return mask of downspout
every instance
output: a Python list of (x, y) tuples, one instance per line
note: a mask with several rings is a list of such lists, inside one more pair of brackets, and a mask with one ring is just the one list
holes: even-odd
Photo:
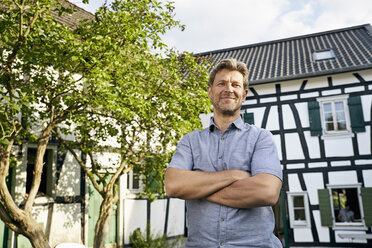
[(286, 215), (285, 198), (285, 191), (283, 187), (281, 190), (281, 202), (282, 212), (284, 235), (284, 246), (285, 248), (289, 248), (288, 237), (288, 233), (287, 220)]

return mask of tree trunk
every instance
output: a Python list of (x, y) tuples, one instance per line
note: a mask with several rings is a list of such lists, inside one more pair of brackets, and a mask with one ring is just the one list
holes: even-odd
[(102, 204), (101, 204), (99, 217), (97, 222), (95, 226), (94, 247), (95, 248), (104, 248), (106, 240), (108, 235), (109, 229), (110, 219), (110, 215), (113, 208), (114, 207), (112, 207), (114, 203), (111, 196), (106, 196), (103, 200)]
[(24, 230), (22, 234), (28, 238), (34, 248), (50, 248), (49, 242), (40, 225), (30, 216), (26, 216), (23, 220), (21, 224), (23, 230)]

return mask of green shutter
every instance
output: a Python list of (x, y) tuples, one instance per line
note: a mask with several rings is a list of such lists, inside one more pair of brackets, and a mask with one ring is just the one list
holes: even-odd
[(319, 207), (321, 219), (321, 225), (324, 226), (332, 226), (333, 224), (332, 213), (330, 197), (329, 190), (327, 189), (319, 189), (318, 192), (319, 203)]
[(364, 218), (366, 226), (372, 227), (372, 187), (367, 187), (369, 188), (361, 188), (361, 193), (363, 205)]
[(348, 100), (349, 112), (350, 116), (351, 126), (353, 132), (364, 132), (366, 131), (365, 126), (363, 113), (361, 101), (361, 97), (360, 96), (356, 96), (354, 97), (350, 97)]
[(254, 124), (254, 113), (244, 113), (244, 117), (243, 115), (244, 121), (245, 123)]
[(311, 136), (317, 136), (322, 135), (322, 130), (320, 114), (319, 102), (315, 101), (311, 102), (308, 102), (308, 108), (309, 116), (310, 128)]

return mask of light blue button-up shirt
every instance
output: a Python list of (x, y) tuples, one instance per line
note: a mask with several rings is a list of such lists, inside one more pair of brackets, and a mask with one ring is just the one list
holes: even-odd
[[(278, 158), (277, 151), (270, 132), (252, 125), (246, 124), (239, 118), (231, 124), (224, 133), (215, 125), (212, 118), (210, 127), (200, 131), (194, 131), (184, 136), (179, 143), (169, 166), (179, 169), (212, 172), (235, 169), (244, 170), (250, 172), (252, 176), (259, 173), (266, 173), (274, 175), (282, 180), (282, 169)], [(270, 248), (282, 247), (281, 242), (273, 233), (274, 225), (274, 215), (271, 207), (244, 208), (233, 208), (210, 202), (204, 199), (186, 201), (187, 210), (188, 238), (185, 247), (215, 248), (220, 247), (224, 248), (243, 247), (265, 247)]]

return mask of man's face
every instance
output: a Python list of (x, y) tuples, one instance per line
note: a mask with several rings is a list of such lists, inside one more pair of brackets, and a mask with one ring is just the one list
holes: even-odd
[(236, 71), (231, 71), (227, 69), (223, 69), (216, 74), (212, 87), (208, 86), (208, 96), (212, 101), (215, 113), (216, 111), (224, 115), (229, 115), (231, 116), (235, 114), (239, 111), (243, 101), (244, 101), (248, 91), (244, 89), (243, 84), (243, 76), (240, 72)]

